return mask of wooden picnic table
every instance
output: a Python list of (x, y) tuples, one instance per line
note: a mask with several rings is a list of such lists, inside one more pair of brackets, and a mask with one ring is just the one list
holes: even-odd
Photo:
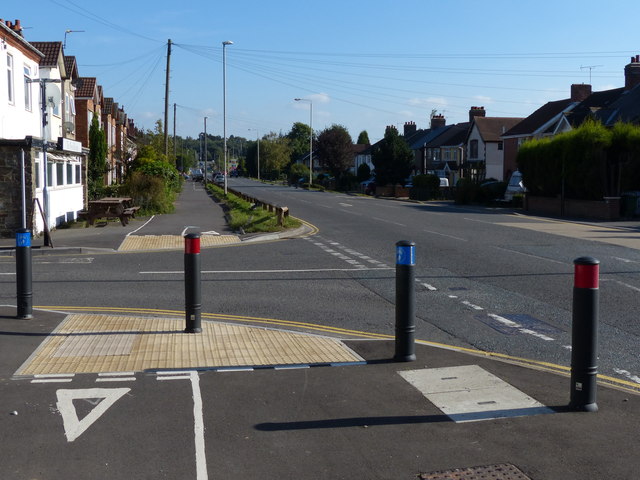
[(135, 214), (140, 207), (132, 206), (132, 198), (128, 197), (105, 197), (100, 199), (89, 201), (87, 210), (79, 212), (79, 217), (85, 217), (88, 221), (89, 225), (93, 225), (96, 219), (101, 218), (119, 218), (123, 226), (127, 225), (130, 218), (135, 217)]

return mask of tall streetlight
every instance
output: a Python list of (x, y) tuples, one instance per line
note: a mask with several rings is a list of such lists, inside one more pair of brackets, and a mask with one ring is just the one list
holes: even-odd
[(256, 129), (247, 129), (250, 131), (254, 130), (256, 131), (257, 139), (257, 177), (259, 181), (260, 179), (260, 144), (259, 131)]
[(227, 146), (226, 123), (226, 47), (233, 44), (233, 42), (229, 40), (222, 42), (223, 50), (223, 117), (224, 151), (224, 190), (225, 196), (228, 192), (227, 179)]
[(207, 140), (207, 121), (208, 117), (204, 117), (204, 134), (203, 138), (204, 148), (204, 171), (203, 182), (206, 189), (208, 179), (207, 178), (208, 163)]
[(313, 185), (312, 184), (313, 170), (313, 159), (312, 155), (313, 149), (313, 129), (312, 125), (313, 113), (313, 105), (312, 100), (308, 99), (297, 98), (293, 99), (296, 101), (309, 102), (310, 108), (310, 153), (309, 157), (310, 157), (309, 163), (310, 167), (310, 171), (309, 186)]

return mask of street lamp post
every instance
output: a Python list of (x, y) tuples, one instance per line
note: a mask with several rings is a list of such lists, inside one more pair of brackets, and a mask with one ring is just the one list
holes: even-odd
[(203, 182), (206, 189), (207, 183), (207, 170), (208, 162), (207, 141), (207, 118), (209, 117), (204, 117), (204, 139), (203, 137), (204, 143), (204, 171)]
[[(256, 133), (257, 137), (257, 179), (260, 180), (260, 144), (259, 131), (255, 128)], [(249, 131), (254, 130), (254, 129), (249, 129)]]
[(229, 40), (222, 42), (223, 50), (223, 113), (224, 155), (224, 192), (226, 196), (228, 190), (227, 181), (227, 146), (226, 123), (226, 47), (233, 44), (233, 42)]
[(313, 159), (312, 155), (313, 151), (313, 129), (312, 125), (313, 113), (313, 105), (312, 100), (308, 99), (296, 98), (293, 100), (298, 101), (309, 102), (310, 108), (310, 150), (309, 159), (310, 171), (309, 186), (313, 185), (312, 184), (313, 170)]

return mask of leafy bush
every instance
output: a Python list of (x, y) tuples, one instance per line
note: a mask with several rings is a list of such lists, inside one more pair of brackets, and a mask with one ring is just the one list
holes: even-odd
[(291, 165), (289, 172), (289, 182), (292, 184), (298, 183), (300, 178), (309, 179), (309, 168), (302, 164), (298, 163), (295, 163)]
[(174, 209), (173, 201), (175, 200), (175, 193), (169, 193), (162, 178), (154, 176), (147, 175), (141, 172), (135, 171), (130, 174), (126, 182), (121, 188), (122, 193), (127, 195), (133, 199), (133, 204), (141, 206), (141, 213), (145, 214), (166, 213), (171, 213)]

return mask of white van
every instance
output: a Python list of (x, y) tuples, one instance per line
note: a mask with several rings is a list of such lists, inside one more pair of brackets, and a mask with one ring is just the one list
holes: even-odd
[(523, 194), (527, 191), (522, 181), (522, 174), (517, 170), (512, 173), (512, 174), (507, 185), (504, 196), (504, 200), (509, 202), (512, 201), (514, 196), (518, 194)]

